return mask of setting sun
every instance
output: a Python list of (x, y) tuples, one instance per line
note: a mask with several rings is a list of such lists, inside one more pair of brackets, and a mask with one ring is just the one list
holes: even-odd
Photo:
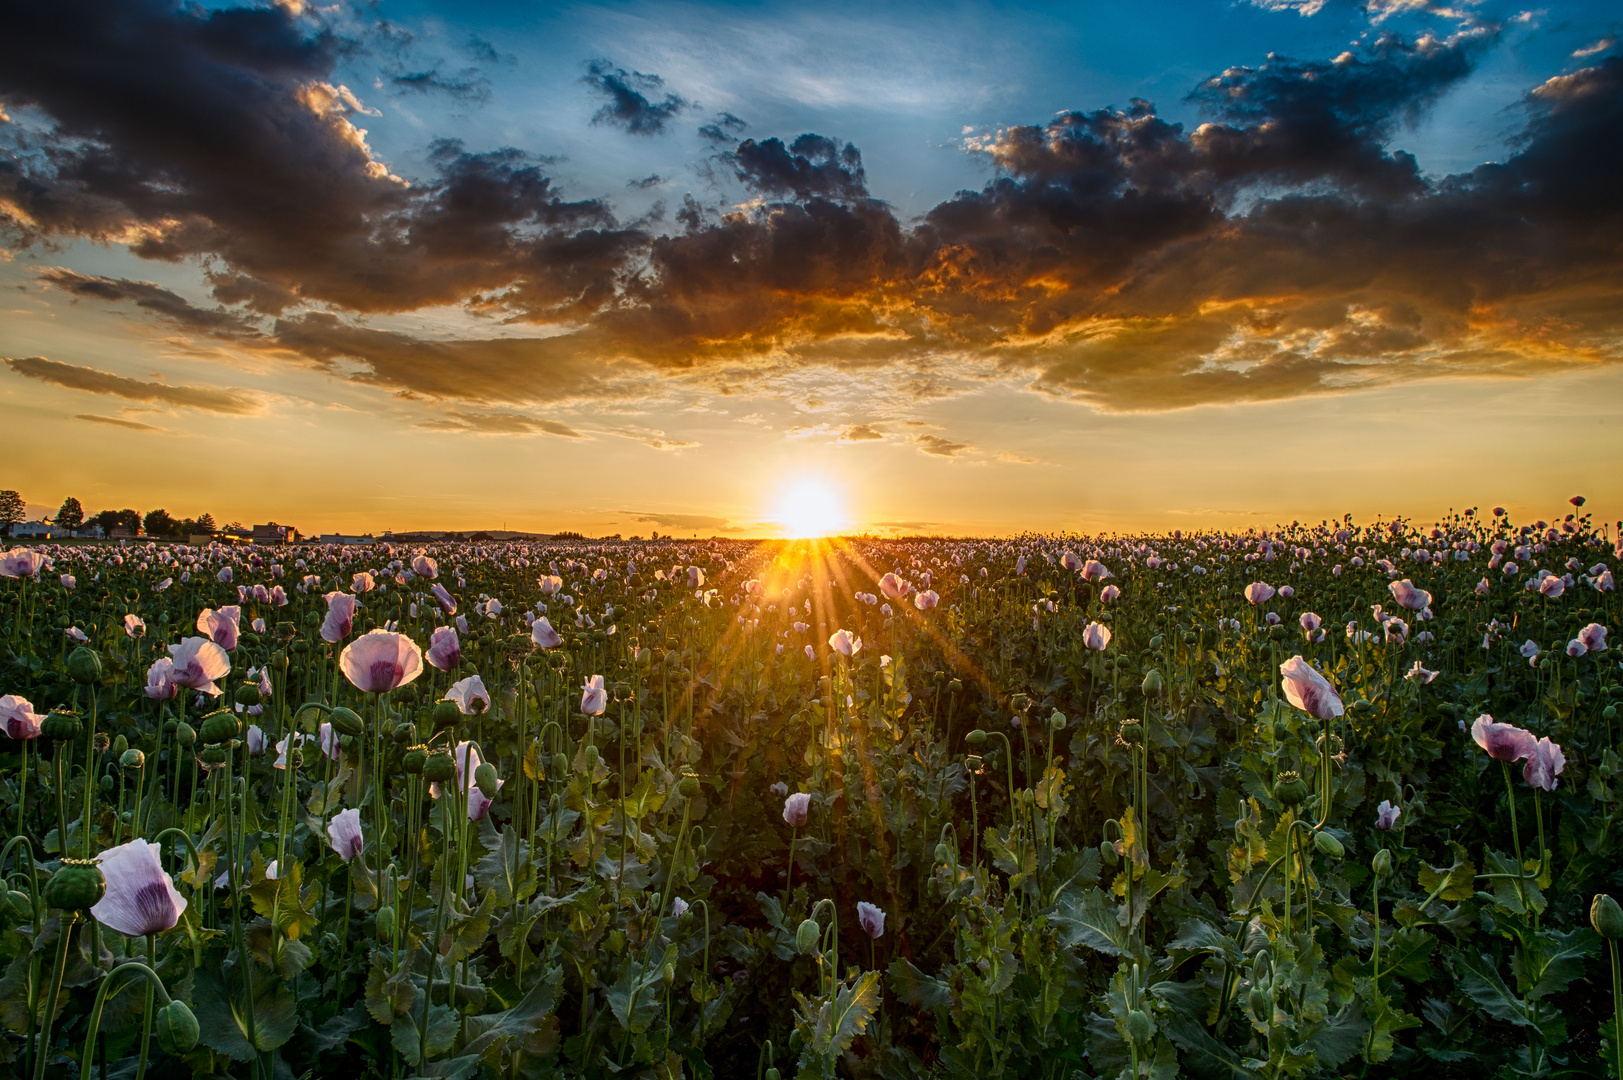
[(782, 496), (777, 509), (777, 521), (785, 538), (809, 538), (826, 536), (839, 531), (847, 525), (839, 500), (826, 485), (811, 480), (794, 485)]

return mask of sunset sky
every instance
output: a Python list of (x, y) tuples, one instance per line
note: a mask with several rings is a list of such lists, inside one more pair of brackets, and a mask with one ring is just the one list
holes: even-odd
[(500, 528), (591, 534), (776, 535), (798, 490), (826, 493), (838, 527), (879, 532), (991, 533), (1233, 527), (1500, 504), (1546, 518), (1581, 493), (1601, 518), (1623, 517), (1623, 24), (1616, 4), (1298, 0), (1157, 4), (458, 3), (206, 4), (59, 0), (11, 8), (0, 43), (0, 397), (8, 435), (1, 487), (20, 489), (36, 516), (61, 502), (294, 524), (306, 531)]

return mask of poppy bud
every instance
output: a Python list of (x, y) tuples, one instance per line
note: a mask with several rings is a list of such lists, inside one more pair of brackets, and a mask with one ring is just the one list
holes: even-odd
[(1267, 1022), (1272, 1016), (1271, 1004), (1267, 994), (1261, 987), (1253, 987), (1250, 991), (1248, 997), (1250, 1008), (1254, 1016), (1260, 1021)]
[(409, 745), (414, 743), (416, 738), (416, 725), (408, 721), (395, 726), (390, 734), (392, 739), (400, 745)]
[(7, 902), (14, 914), (20, 919), (31, 919), (33, 915), (32, 900), (28, 893), (13, 889), (7, 892)]
[(402, 771), (409, 775), (418, 775), (424, 772), (428, 755), (425, 750), (418, 748), (412, 748), (405, 751), (402, 756)]
[(567, 775), (569, 764), (567, 756), (560, 752), (552, 755), (551, 760), (553, 775), (560, 779)]
[(144, 767), (144, 753), (138, 749), (132, 748), (126, 750), (120, 755), (119, 762), (120, 766), (126, 769), (139, 769)]
[(775, 1067), (770, 1067), (764, 1072), (765, 1080), (781, 1080), (781, 1072)]
[(432, 782), (439, 783), (444, 783), (452, 779), (455, 775), (456, 770), (454, 761), (448, 753), (437, 753), (428, 756), (423, 769), (423, 775)]
[(816, 950), (820, 934), (819, 924), (813, 919), (805, 919), (799, 925), (796, 935), (796, 947), (801, 954), (809, 954)]
[(346, 735), (358, 736), (364, 733), (365, 727), (362, 718), (353, 711), (345, 707), (337, 706), (330, 711), (329, 720), (334, 730)]
[(1151, 668), (1146, 674), (1141, 684), (1141, 691), (1146, 698), (1160, 698), (1164, 692), (1164, 681), (1159, 671)]
[(386, 905), (379, 908), (375, 917), (376, 937), (381, 941), (392, 941), (396, 930), (396, 912), (392, 906)]
[(178, 1000), (173, 1000), (154, 1015), (154, 1028), (160, 1045), (165, 1052), (177, 1056), (185, 1055), (196, 1047), (200, 1033), (199, 1024), (190, 1008)]
[(436, 731), (454, 727), (461, 721), (461, 713), (455, 702), (448, 700), (443, 700), (435, 705), (433, 712), (433, 722)]
[(1066, 716), (1062, 713), (1056, 711), (1051, 714), (1049, 721), (1049, 727), (1052, 732), (1057, 733), (1064, 730), (1067, 722)]
[(988, 740), (988, 733), (982, 729), (977, 728), (971, 731), (966, 737), (966, 743), (972, 747), (978, 749), (984, 746)]
[(100, 866), (93, 861), (63, 858), (59, 869), (55, 872), (45, 886), (42, 898), (49, 907), (70, 911), (83, 912), (100, 901), (105, 891), (106, 883)]
[(129, 747), (127, 736), (120, 734), (111, 741), (111, 749), (114, 756), (121, 756)]
[(240, 723), (234, 715), (224, 710), (219, 710), (203, 718), (199, 731), (199, 736), (205, 745), (212, 745), (224, 743), (236, 737), (240, 729)]
[(1120, 864), (1120, 856), (1113, 842), (1106, 840), (1099, 843), (1099, 850), (1101, 857), (1105, 864), (1113, 867)]
[(600, 758), (600, 754), (597, 747), (593, 744), (586, 747), (583, 753), (583, 758), (588, 774), (593, 773), (599, 762)]
[(83, 684), (88, 684), (100, 681), (103, 676), (103, 668), (100, 656), (92, 650), (84, 646), (78, 646), (69, 654), (66, 664), (67, 673), (73, 681)]
[(1126, 1024), (1129, 1035), (1136, 1044), (1143, 1045), (1148, 1044), (1154, 1037), (1155, 1025), (1147, 1013), (1136, 1009), (1129, 1012)]
[(1607, 894), (1601, 893), (1594, 897), (1590, 911), (1590, 918), (1594, 930), (1603, 937), (1613, 941), (1623, 938), (1623, 909), (1614, 898)]
[(1381, 848), (1373, 858), (1371, 864), (1372, 871), (1379, 880), (1385, 880), (1393, 874), (1393, 858), (1389, 849)]
[(1345, 849), (1341, 842), (1329, 832), (1322, 830), (1314, 832), (1314, 846), (1321, 853), (1333, 859), (1340, 859), (1345, 855)]
[(181, 721), (175, 728), (176, 741), (183, 748), (190, 748), (195, 744), (197, 736), (195, 729), (185, 721)]
[(104, 793), (111, 793), (114, 787), (114, 781), (112, 775), (102, 775), (99, 780), (99, 788)]
[(490, 762), (483, 762), (474, 769), (474, 783), (487, 799), (494, 799), (499, 791), (500, 784), (496, 768)]

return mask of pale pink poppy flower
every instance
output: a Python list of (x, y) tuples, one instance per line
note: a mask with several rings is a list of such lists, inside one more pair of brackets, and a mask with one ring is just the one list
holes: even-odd
[(1266, 613), (1265, 618), (1266, 623), (1271, 626), (1277, 625), (1281, 622), (1281, 618), (1278, 613), (1270, 611)]
[(1609, 647), (1607, 642), (1608, 628), (1598, 623), (1590, 623), (1580, 630), (1576, 639), (1583, 644), (1588, 651), (1599, 652), (1606, 652)]
[(871, 939), (877, 939), (883, 936), (884, 930), (885, 912), (877, 906), (862, 900), (856, 906), (859, 925)]
[(854, 636), (850, 631), (842, 629), (836, 631), (830, 636), (828, 644), (834, 651), (847, 658), (852, 657), (861, 650), (862, 644), (860, 637)]
[(811, 797), (809, 793), (797, 792), (786, 797), (782, 814), (783, 820), (792, 826), (798, 828), (806, 824)]
[(1497, 723), (1489, 714), (1482, 714), (1474, 722), (1471, 728), (1471, 734), (1474, 741), (1496, 760), (1509, 762), (1526, 758), (1535, 752), (1538, 742), (1532, 733), (1513, 725)]
[(229, 652), (235, 649), (239, 640), (241, 611), (240, 606), (232, 605), (217, 610), (204, 608), (196, 620), (196, 628), (217, 645)]
[(687, 568), (688, 582), (688, 587), (696, 589), (703, 587), (705, 580), (705, 576), (703, 570), (696, 566), (691, 566)]
[(1266, 602), (1274, 596), (1276, 591), (1271, 585), (1260, 581), (1248, 584), (1244, 591), (1245, 599), (1253, 605), (1258, 605)]
[(1527, 659), (1532, 660), (1538, 656), (1541, 650), (1539, 645), (1531, 639), (1527, 639), (1519, 649), (1520, 655)]
[(1389, 583), (1389, 588), (1394, 598), (1402, 607), (1415, 611), (1425, 608), (1431, 603), (1432, 597), (1430, 593), (1414, 586), (1408, 578)]
[(1386, 644), (1401, 645), (1408, 639), (1410, 627), (1405, 621), (1394, 617), (1389, 617), (1382, 622)]
[(536, 645), (547, 649), (554, 648), (561, 644), (563, 640), (551, 624), (547, 617), (543, 615), (537, 618), (531, 629), (531, 636)]
[(17, 548), (0, 554), (0, 576), (11, 578), (23, 578), (36, 576), (45, 565), (47, 558), (44, 554), (25, 548)]
[(72, 590), (76, 588), (76, 579), (74, 575), (68, 574), (62, 574), (59, 579), (65, 590)]
[(1481, 596), (1486, 595), (1491, 591), (1491, 586), (1488, 579), (1484, 576), (1475, 587), (1475, 594)]
[(1287, 584), (1280, 587), (1277, 594), (1282, 598), (1286, 599), (1290, 599), (1294, 597), (1295, 591), (1293, 587)]
[(1604, 592), (1609, 592), (1614, 591), (1615, 587), (1614, 577), (1612, 573), (1609, 569), (1604, 571), (1592, 581), (1593, 586), (1597, 591)]
[(248, 751), (251, 755), (258, 755), (264, 753), (266, 742), (264, 730), (255, 724), (250, 724), (246, 733), (246, 743)]
[(1121, 591), (1119, 587), (1115, 585), (1110, 585), (1101, 590), (1099, 597), (1100, 601), (1106, 603), (1112, 603), (1121, 597)]
[(139, 837), (124, 844), (103, 851), (95, 857), (107, 884), (101, 899), (89, 910), (97, 922), (128, 937), (141, 937), (170, 930), (176, 925), (188, 905), (162, 867), (159, 859), (160, 847)]
[(1015, 574), (1018, 576), (1024, 576), (1026, 568), (1026, 557), (1023, 555), (1017, 558), (1015, 566)]
[(914, 604), (920, 610), (929, 610), (935, 608), (939, 602), (939, 595), (933, 590), (926, 590), (915, 595)]
[(1575, 638), (1568, 642), (1565, 650), (1568, 657), (1577, 658), (1584, 656), (1589, 651), (1586, 645), (1580, 640)]
[(436, 581), (431, 586), (431, 592), (443, 611), (449, 615), (456, 615), (458, 604), (453, 596), (447, 591), (445, 587)]
[(275, 585), (268, 591), (269, 602), (279, 607), (287, 606), (289, 602), (285, 589), (280, 585)]
[(490, 709), (491, 697), (480, 676), (475, 674), (453, 684), (446, 690), (445, 699), (453, 702), (464, 716), (482, 714)]
[(778, 781), (769, 786), (769, 791), (781, 798), (786, 797), (789, 792), (787, 784), (781, 781)]
[(434, 629), (431, 636), (431, 643), (426, 655), (427, 662), (439, 670), (452, 670), (460, 664), (460, 645), (456, 630), (447, 626), (441, 626)]
[(562, 577), (554, 575), (544, 575), (539, 578), (539, 589), (542, 594), (550, 596), (561, 592), (563, 585)]
[(454, 625), (460, 634), (465, 635), (469, 634), (469, 625), (464, 615), (459, 614), (454, 617)]
[(894, 572), (888, 572), (879, 579), (878, 586), (882, 594), (889, 599), (899, 599), (906, 594), (905, 584)]
[(1291, 704), (1318, 720), (1328, 720), (1343, 715), (1344, 707), (1339, 695), (1330, 682), (1298, 654), (1280, 665), (1284, 692)]
[[(494, 800), (487, 796), (477, 785), (466, 787), (467, 800), (466, 813), (468, 820), (473, 821), (484, 820)], [(497, 783), (498, 792), (504, 785), (505, 780), (498, 778)]]
[(1080, 570), (1084, 564), (1084, 561), (1072, 551), (1067, 550), (1061, 555), (1060, 564), (1065, 570), (1072, 571)]
[(154, 590), (160, 592), (169, 588), (173, 583), (173, 577), (165, 577), (154, 586)]
[(364, 844), (360, 812), (359, 808), (350, 808), (337, 813), (326, 826), (330, 846), (344, 861), (349, 862), (362, 852)]
[(303, 735), (293, 734), (283, 738), (276, 743), (274, 748), (278, 755), (272, 764), (274, 768), (286, 770), (287, 765), (287, 753), (290, 741), (295, 748), (303, 741)]
[(1096, 622), (1090, 622), (1083, 630), (1083, 641), (1086, 648), (1096, 651), (1102, 651), (1107, 648), (1112, 638), (1112, 632), (1108, 627)]
[(370, 591), (376, 586), (376, 580), (372, 574), (367, 572), (363, 572), (352, 575), (352, 591), (357, 594)]
[(19, 696), (9, 695), (0, 696), (0, 733), (11, 739), (20, 740), (36, 738), (40, 732), (40, 723), (44, 716), (34, 712), (30, 701)]
[(323, 595), (329, 607), (320, 629), (320, 635), (324, 641), (334, 644), (349, 636), (353, 629), (354, 616), (358, 603), (356, 596), (337, 591)]
[(1375, 827), (1384, 831), (1388, 831), (1392, 829), (1401, 815), (1401, 808), (1395, 806), (1388, 800), (1384, 800), (1377, 806), (1377, 816)]
[(228, 584), (232, 582), (233, 578), (233, 569), (229, 566), (225, 566), (217, 573), (216, 578), (220, 583)]
[(1099, 581), (1113, 576), (1109, 570), (1096, 560), (1088, 559), (1080, 571), (1081, 578), (1088, 581)]
[(381, 693), (391, 691), (416, 679), (423, 671), (422, 652), (419, 646), (406, 635), (380, 629), (369, 632), (351, 642), (340, 654), (339, 663), (343, 674), (357, 689), (367, 693)]
[(1420, 660), (1416, 660), (1404, 677), (1410, 680), (1417, 680), (1423, 684), (1429, 684), (1437, 678), (1440, 672), (1424, 668)]
[(255, 633), (262, 634), (266, 632), (267, 626), (266, 621), (262, 618), (256, 618), (252, 621), (251, 626)]
[[(223, 692), (214, 682), (230, 672), (230, 661), (225, 649), (203, 637), (184, 638), (179, 644), (169, 646), (172, 662), (167, 676), (172, 683), (200, 691), (211, 696), (218, 696)], [(152, 673), (149, 669), (148, 695), (152, 696)]]
[(432, 580), (438, 578), (437, 561), (425, 554), (419, 553), (413, 557), (410, 564), (412, 572), (421, 577)]
[(65, 635), (69, 638), (78, 643), (84, 643), (89, 640), (88, 636), (77, 626), (73, 626), (64, 631)]
[(1561, 747), (1544, 736), (1533, 744), (1524, 766), (1524, 779), (1530, 786), (1553, 792), (1558, 786), (1557, 776), (1564, 770), (1565, 758)]
[(1320, 628), (1322, 624), (1321, 617), (1315, 613), (1309, 612), (1299, 615), (1299, 623), (1304, 631), (1310, 634)]
[(580, 705), (581, 712), (586, 715), (600, 715), (605, 711), (607, 702), (607, 693), (602, 675), (591, 675), (583, 684), (583, 690)]
[(813, 646), (809, 644), (804, 646), (804, 651), (809, 661), (810, 660), (815, 660), (815, 652)]
[(144, 637), (146, 630), (145, 622), (138, 616), (133, 614), (126, 614), (123, 620), (124, 628), (128, 637), (133, 638)]
[(148, 698), (156, 700), (171, 700), (179, 692), (179, 688), (172, 678), (174, 663), (170, 657), (160, 657), (149, 667), (145, 692)]
[(690, 905), (682, 898), (679, 896), (673, 898), (671, 904), (671, 913), (673, 917), (679, 918), (689, 910)]

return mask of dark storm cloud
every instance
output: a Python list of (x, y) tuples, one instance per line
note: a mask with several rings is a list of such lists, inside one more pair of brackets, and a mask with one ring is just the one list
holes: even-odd
[[(205, 10), (133, 0), (100, 19), (101, 6), (69, 0), (27, 8), (0, 39), (0, 100), (38, 106), (56, 127), (4, 125), (15, 155), (0, 160), (0, 220), (18, 245), (76, 237), (125, 242), (142, 257), (203, 260), (220, 309), (200, 308), (152, 284), (64, 275), (51, 283), (77, 296), (135, 304), (191, 332), (228, 337), (394, 390), (489, 407), (645, 395), (661, 372), (720, 382), (797, 363), (846, 368), (973, 359), (1046, 392), (1116, 410), (1163, 409), (1334, 392), (1431, 376), (1522, 373), (1618, 360), (1623, 284), (1623, 208), (1613, 190), (1623, 167), (1623, 59), (1598, 54), (1528, 95), (1526, 129), (1506, 160), (1447, 178), (1427, 177), (1398, 145), (1409, 121), (1467, 76), (1496, 36), (1491, 26), (1409, 41), (1390, 34), (1332, 60), (1268, 59), (1215, 74), (1192, 92), (1208, 119), (1191, 131), (1160, 117), (1149, 102), (1069, 113), (969, 140), (998, 172), (906, 225), (870, 192), (857, 148), (822, 134), (732, 142), (736, 118), (717, 117), (716, 175), (743, 188), (742, 206), (683, 200), (675, 236), (618, 223), (602, 200), (565, 200), (540, 158), (512, 149), (477, 151), (447, 140), (431, 147), (428, 175), (400, 181), (370, 153), (355, 121), (364, 104), (331, 80), (336, 60), (351, 46), (313, 16), (294, 18), (284, 8)], [(357, 316), (457, 303), (496, 318), (545, 326), (530, 337), (438, 342), (356, 324)], [(688, 106), (652, 79), (602, 64), (590, 76), (614, 124), (651, 134)]]
[(673, 93), (665, 93), (661, 101), (650, 100), (649, 94), (658, 95), (663, 89), (663, 81), (658, 75), (630, 72), (613, 66), (604, 61), (593, 61), (582, 81), (607, 101), (593, 117), (593, 123), (620, 127), (632, 134), (650, 136), (661, 134), (670, 120), (691, 106), (690, 102)]
[(37, 357), (5, 358), (5, 362), (15, 374), (71, 389), (96, 394), (116, 396), (135, 401), (150, 402), (230, 415), (247, 415), (260, 411), (260, 402), (248, 393), (233, 389), (176, 385), (132, 379), (90, 368)]
[(698, 130), (699, 136), (707, 141), (721, 145), (733, 144), (738, 141), (734, 133), (746, 129), (749, 125), (742, 119), (728, 112), (718, 113), (711, 123), (701, 126)]
[(463, 103), (482, 103), (488, 100), (491, 93), (489, 81), (473, 69), (465, 69), (453, 75), (442, 74), (440, 67), (436, 66), (425, 70), (397, 74), (390, 77), (389, 83), (395, 90), (425, 94), (440, 93)]

